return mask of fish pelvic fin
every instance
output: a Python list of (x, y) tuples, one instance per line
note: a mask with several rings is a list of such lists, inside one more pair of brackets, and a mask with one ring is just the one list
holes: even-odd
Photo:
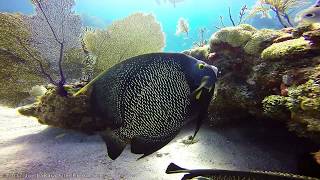
[(209, 77), (208, 76), (204, 76), (201, 81), (200, 85), (191, 93), (190, 98), (192, 98), (196, 100), (199, 100), (201, 96), (202, 92), (202, 89), (205, 88), (208, 82)]
[(166, 170), (166, 174), (182, 173), (189, 173), (190, 171), (190, 170), (183, 168), (173, 163), (170, 163)]
[(114, 160), (117, 158), (118, 158), (125, 148), (127, 143), (119, 138), (116, 134), (115, 131), (111, 131), (110, 129), (103, 131), (98, 134), (101, 136), (107, 147), (108, 156), (113, 160)]

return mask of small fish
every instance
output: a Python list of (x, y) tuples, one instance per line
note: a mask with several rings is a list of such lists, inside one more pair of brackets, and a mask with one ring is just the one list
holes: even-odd
[(317, 178), (315, 178), (297, 175), (286, 173), (273, 172), (265, 171), (238, 171), (232, 170), (210, 169), (202, 169), (190, 170), (183, 168), (180, 167), (173, 163), (171, 163), (167, 168), (166, 173), (169, 174), (179, 173), (183, 173), (187, 174), (183, 176), (182, 180), (194, 179), (211, 180), (320, 180)]
[(65, 136), (66, 134), (67, 133), (62, 133), (58, 135), (54, 138), (59, 139)]
[(304, 10), (300, 13), (299, 14), (296, 21), (302, 24), (309, 24), (316, 23), (320, 23), (320, 0), (317, 0), (315, 4), (308, 8)]
[[(181, 53), (153, 53), (138, 56), (126, 60), (114, 66), (105, 72), (102, 73), (87, 86), (92, 86), (91, 100), (94, 110), (94, 114), (108, 123), (111, 128), (99, 133), (105, 142), (108, 150), (108, 155), (111, 159), (115, 159), (120, 155), (127, 144), (131, 143), (131, 152), (138, 154), (143, 154), (142, 158), (160, 149), (172, 140), (183, 126), (190, 120), (196, 120), (197, 123), (193, 139), (199, 130), (202, 123), (202, 120), (206, 118), (208, 106), (213, 95), (216, 80), (217, 68), (207, 64), (192, 57)], [(89, 87), (84, 87), (85, 91)]]

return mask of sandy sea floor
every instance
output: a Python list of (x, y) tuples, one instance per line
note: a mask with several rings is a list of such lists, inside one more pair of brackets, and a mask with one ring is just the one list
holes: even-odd
[(100, 137), (96, 135), (90, 136), (76, 132), (45, 126), (40, 124), (33, 118), (28, 118), (17, 114), (15, 110), (1, 107), (0, 112), (0, 179), (11, 179), (16, 178), (33, 179), (37, 178), (44, 179), (65, 179), (135, 179), (139, 180), (144, 179), (169, 180), (179, 179), (183, 176), (181, 174), (169, 175), (165, 174), (165, 170), (168, 165), (173, 162), (180, 166), (187, 168), (210, 168), (252, 170), (264, 170), (281, 171), (295, 173), (301, 171), (297, 164), (299, 155), (305, 153), (303, 149), (305, 143), (301, 141), (292, 134), (280, 135), (270, 126), (261, 125), (253, 130), (246, 126), (233, 126), (221, 128), (215, 128), (203, 127), (200, 131), (197, 137), (200, 141), (196, 144), (188, 145), (181, 143), (181, 140), (192, 133), (193, 127), (186, 127), (171, 143), (155, 153), (143, 159), (136, 161), (139, 156), (130, 153), (129, 145), (117, 160), (113, 161), (106, 156), (106, 146)]

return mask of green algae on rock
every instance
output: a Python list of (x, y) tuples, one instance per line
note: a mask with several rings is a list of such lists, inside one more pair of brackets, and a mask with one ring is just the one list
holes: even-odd
[(269, 116), (276, 119), (285, 119), (290, 117), (287, 115), (289, 112), (286, 107), (287, 97), (276, 95), (272, 95), (267, 97), (262, 101), (263, 105), (264, 113), (265, 113)]
[(264, 50), (261, 54), (261, 58), (264, 60), (273, 60), (288, 59), (294, 57), (300, 57), (300, 58), (305, 56), (309, 54), (307, 53), (312, 53), (313, 50), (310, 45), (308, 41), (306, 41), (302, 36), (301, 38), (295, 39), (290, 40), (273, 44)]
[(276, 119), (282, 119), (286, 121), (289, 127), (289, 129), (298, 133), (298, 135), (311, 138), (320, 143), (320, 87), (319, 82), (315, 82), (314, 80), (310, 80), (304, 84), (294, 87), (289, 88), (288, 97), (285, 97), (277, 95), (273, 95), (266, 97), (263, 101), (263, 105), (265, 113)]

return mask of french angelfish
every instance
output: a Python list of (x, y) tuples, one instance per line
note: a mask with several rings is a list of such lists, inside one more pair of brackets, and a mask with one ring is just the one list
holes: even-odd
[(91, 99), (95, 114), (108, 123), (111, 128), (100, 133), (107, 146), (108, 156), (114, 160), (121, 154), (127, 144), (131, 143), (131, 152), (137, 154), (143, 154), (144, 157), (160, 149), (172, 140), (183, 126), (187, 122), (191, 119), (197, 120), (196, 130), (193, 137), (195, 136), (199, 129), (202, 121), (206, 116), (208, 107), (213, 95), (215, 83), (217, 79), (217, 68), (187, 55), (179, 53), (153, 53), (138, 56), (128, 59), (114, 66), (108, 70), (100, 74), (91, 84), (92, 88)]
[(168, 174), (183, 173), (185, 174), (182, 179), (183, 180), (193, 179), (214, 180), (248, 180), (319, 180), (319, 179), (311, 177), (302, 176), (293, 174), (276, 172), (264, 171), (240, 171), (232, 170), (210, 169), (199, 169), (191, 170), (183, 168), (180, 167), (173, 163), (171, 163), (167, 168), (166, 173)]
[(320, 0), (317, 0), (315, 4), (314, 4), (310, 7), (304, 10), (297, 16), (297, 20), (298, 22), (303, 24), (308, 23), (306, 24), (316, 23), (320, 23)]

